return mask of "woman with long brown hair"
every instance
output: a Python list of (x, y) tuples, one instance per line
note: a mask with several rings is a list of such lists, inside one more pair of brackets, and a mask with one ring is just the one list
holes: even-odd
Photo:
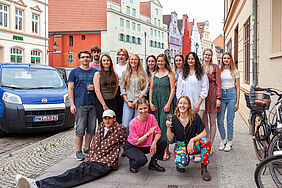
[(207, 170), (207, 166), (209, 162), (210, 142), (208, 138), (206, 138), (207, 135), (205, 130), (205, 126), (202, 121), (199, 115), (192, 110), (190, 99), (186, 96), (181, 96), (177, 102), (177, 106), (175, 110), (175, 115), (173, 115), (171, 121), (166, 121), (167, 131), (167, 137), (170, 142), (174, 138), (176, 139), (176, 143), (174, 149), (174, 161), (176, 168), (178, 172), (185, 172), (185, 168), (189, 165), (190, 157), (188, 156), (195, 154), (201, 153), (201, 173), (203, 180), (208, 181), (212, 178)]
[[(118, 79), (118, 75), (114, 72), (112, 58), (108, 55), (106, 54), (102, 55), (100, 62), (101, 61), (100, 66), (101, 64), (101, 70), (94, 75), (93, 81), (95, 88), (95, 92), (98, 99), (101, 105), (100, 107), (104, 110), (112, 109), (116, 114), (117, 112), (116, 108), (117, 110), (116, 98), (115, 98), (117, 91), (119, 83)], [(97, 113), (99, 124), (102, 122), (102, 114)]]
[[(203, 117), (203, 121), (206, 126), (207, 135), (210, 140), (212, 146), (215, 137), (216, 131), (216, 120), (218, 108), (220, 108), (220, 101), (222, 93), (221, 90), (221, 85), (220, 70), (218, 65), (213, 63), (212, 59), (213, 55), (212, 49), (208, 48), (204, 50), (202, 64), (203, 68), (207, 74), (209, 82), (209, 88), (208, 95), (205, 99), (205, 109)], [(212, 155), (213, 150), (213, 146), (211, 152)]]
[[(225, 52), (222, 57), (222, 63), (220, 68), (221, 76), (222, 97), (221, 100), (221, 110), (218, 114), (217, 119), (218, 129), (220, 133), (221, 139), (222, 139), (220, 143), (219, 150), (221, 151), (223, 150), (227, 152), (231, 150), (232, 149), (233, 129), (234, 119), (235, 113), (238, 109), (239, 107), (240, 89), (240, 76), (232, 57), (231, 53), (227, 52)], [(227, 107), (227, 139), (226, 141), (226, 137), (224, 125), (224, 118), (226, 110)]]
[(170, 157), (169, 146), (168, 144), (171, 143), (167, 140), (166, 133), (166, 127), (165, 123), (167, 119), (167, 115), (173, 113), (173, 98), (175, 90), (175, 76), (170, 67), (168, 59), (166, 55), (164, 54), (160, 54), (157, 58), (157, 65), (155, 73), (153, 73), (151, 78), (150, 85), (149, 98), (151, 111), (155, 116), (162, 132), (162, 138), (165, 138), (167, 141), (167, 145), (163, 159), (164, 160), (168, 160)]
[[(148, 85), (148, 77), (145, 71), (144, 70), (139, 56), (135, 54), (134, 54), (129, 57), (129, 62), (127, 65), (126, 71), (123, 74), (121, 81), (120, 88), (121, 96), (123, 97), (124, 101), (123, 108), (122, 125), (126, 127), (128, 130), (128, 127), (130, 120), (134, 117), (138, 115), (138, 112), (136, 108), (136, 105), (138, 98), (142, 98), (147, 95)], [(128, 135), (128, 131), (127, 129), (127, 133)]]

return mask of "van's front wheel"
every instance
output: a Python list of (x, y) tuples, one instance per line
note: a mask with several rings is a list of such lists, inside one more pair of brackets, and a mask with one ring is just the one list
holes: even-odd
[(3, 131), (0, 129), (0, 137), (2, 137), (6, 135), (7, 133)]

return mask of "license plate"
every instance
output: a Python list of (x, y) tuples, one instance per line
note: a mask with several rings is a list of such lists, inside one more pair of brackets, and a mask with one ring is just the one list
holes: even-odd
[(33, 122), (43, 122), (54, 121), (58, 121), (58, 115), (47, 115), (45, 116), (33, 116)]

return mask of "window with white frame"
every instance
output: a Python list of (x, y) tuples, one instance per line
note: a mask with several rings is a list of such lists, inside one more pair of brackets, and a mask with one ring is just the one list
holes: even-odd
[(164, 38), (164, 33), (162, 31), (162, 38)]
[(160, 20), (158, 18), (158, 25), (160, 28)]
[(158, 31), (158, 37), (160, 37), (160, 31)]
[(15, 29), (18, 30), (22, 31), (23, 29), (23, 12), (22, 10), (16, 9), (15, 20)]
[(153, 30), (154, 29), (150, 28), (150, 35), (153, 35)]
[(126, 20), (126, 26), (129, 30), (130, 28), (130, 21), (128, 20)]
[(0, 27), (4, 27), (7, 28), (8, 26), (8, 7), (6, 5), (0, 4)]
[(157, 22), (157, 19), (155, 17), (154, 19), (154, 23), (156, 26)]
[(120, 26), (123, 27), (124, 27), (124, 19), (122, 18), (120, 18)]
[(132, 23), (132, 29), (135, 30), (136, 26), (136, 25), (133, 21)]
[(38, 50), (32, 50), (31, 53), (31, 63), (34, 64), (40, 64), (41, 60), (41, 52)]
[(32, 32), (36, 34), (40, 33), (39, 32), (39, 16), (34, 14), (32, 14)]
[(130, 15), (130, 7), (128, 5), (126, 8), (126, 14)]
[(141, 25), (139, 24), (137, 24), (137, 29), (140, 33), (141, 29)]
[(10, 59), (11, 57), (11, 63), (23, 63), (23, 50), (20, 48), (11, 48)]
[(158, 15), (158, 9), (156, 7), (156, 15)]
[(136, 15), (136, 9), (132, 8), (132, 16), (135, 17)]
[(157, 32), (158, 31), (154, 30), (154, 36), (157, 36)]

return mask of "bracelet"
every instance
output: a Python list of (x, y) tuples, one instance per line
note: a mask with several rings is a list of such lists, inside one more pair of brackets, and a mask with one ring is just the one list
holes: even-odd
[(148, 138), (150, 136), (147, 132), (146, 135)]

